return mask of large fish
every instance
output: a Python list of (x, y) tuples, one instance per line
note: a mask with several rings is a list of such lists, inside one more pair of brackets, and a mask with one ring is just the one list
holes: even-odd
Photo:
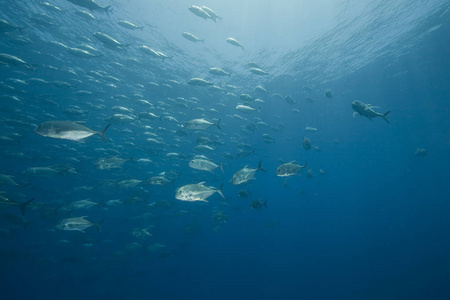
[(291, 161), (291, 162), (283, 164), (278, 167), (276, 171), (276, 175), (280, 177), (286, 177), (298, 174), (303, 168), (307, 168), (307, 164), (306, 161), (304, 166), (293, 163), (296, 161)]
[(355, 111), (353, 114), (354, 117), (357, 114), (359, 114), (366, 117), (371, 120), (375, 117), (381, 117), (388, 123), (390, 123), (388, 119), (387, 120), (387, 116), (390, 112), (391, 111), (387, 111), (387, 112), (383, 114), (373, 111), (375, 110), (372, 109), (377, 107), (372, 105), (363, 103), (359, 101), (353, 101), (352, 103), (352, 107)]
[(49, 121), (43, 123), (36, 128), (35, 131), (38, 134), (47, 137), (77, 141), (82, 141), (82, 140), (95, 134), (99, 134), (106, 143), (107, 140), (104, 133), (108, 129), (111, 124), (108, 124), (102, 131), (98, 132), (78, 123), (71, 121)]
[(223, 185), (222, 185), (216, 190), (212, 188), (208, 187), (203, 184), (206, 182), (201, 182), (197, 184), (189, 184), (181, 187), (176, 191), (175, 198), (182, 201), (190, 201), (188, 202), (199, 201), (208, 202), (206, 199), (212, 195), (217, 192), (225, 199), (224, 195), (223, 195), (221, 190)]
[(246, 166), (242, 169), (236, 172), (233, 176), (232, 180), (232, 184), (237, 185), (239, 185), (247, 182), (254, 179), (255, 172), (259, 170), (265, 172), (267, 171), (261, 167), (261, 161), (259, 161), (259, 163), (258, 168), (253, 169)]

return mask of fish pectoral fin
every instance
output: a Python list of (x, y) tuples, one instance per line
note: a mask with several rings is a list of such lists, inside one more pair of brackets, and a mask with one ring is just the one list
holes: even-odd
[(353, 112), (353, 118), (355, 118), (355, 116), (359, 113), (357, 112)]

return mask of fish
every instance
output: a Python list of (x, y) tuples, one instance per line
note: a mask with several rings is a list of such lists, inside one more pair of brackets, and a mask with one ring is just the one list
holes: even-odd
[(130, 45), (125, 45), (121, 43), (115, 39), (108, 35), (104, 33), (100, 32), (96, 32), (92, 35), (105, 45), (111, 47), (117, 48), (118, 47), (126, 47)]
[(194, 158), (189, 162), (189, 166), (194, 169), (206, 171), (213, 173), (212, 171), (220, 167), (222, 169), (222, 173), (223, 171), (222, 166), (220, 166), (214, 163), (209, 160), (200, 158)]
[(185, 123), (184, 128), (188, 129), (197, 130), (205, 130), (213, 126), (217, 126), (220, 130), (221, 129), (220, 124), (220, 119), (215, 123), (213, 123), (204, 119), (193, 119)]
[(81, 141), (86, 138), (96, 134), (100, 135), (102, 137), (103, 141), (107, 142), (105, 132), (111, 124), (108, 124), (102, 131), (98, 132), (78, 123), (71, 121), (47, 121), (38, 126), (35, 130), (36, 133), (42, 136), (60, 139), (64, 139), (76, 141)]
[(254, 179), (254, 178), (256, 171), (260, 170), (261, 171), (266, 172), (266, 170), (262, 168), (261, 163), (261, 161), (259, 161), (258, 168), (253, 169), (246, 166), (242, 169), (238, 171), (233, 175), (232, 182), (233, 185), (239, 185), (247, 182)]
[(236, 110), (240, 111), (244, 113), (252, 113), (257, 111), (260, 112), (260, 110), (258, 109), (256, 109), (246, 105), (244, 105), (240, 104), (236, 106)]
[(83, 58), (90, 58), (102, 56), (100, 55), (94, 54), (86, 50), (77, 48), (69, 48), (71, 47), (67, 48), (67, 52), (75, 56)]
[(276, 175), (280, 177), (286, 177), (294, 175), (301, 173), (300, 172), (303, 168), (307, 168), (307, 164), (305, 161), (305, 165), (302, 166), (294, 163), (296, 161), (291, 161), (291, 162), (280, 165), (276, 170)]
[(206, 199), (212, 195), (217, 192), (221, 195), (224, 200), (225, 198), (222, 192), (223, 183), (217, 190), (213, 188), (205, 186), (205, 182), (201, 182), (197, 184), (191, 184), (185, 185), (181, 187), (176, 190), (175, 198), (182, 201), (187, 201), (191, 202), (198, 201), (208, 202)]
[(270, 92), (263, 87), (258, 85), (259, 86), (254, 87), (256, 88), (254, 89), (263, 93), (270, 94), (272, 93)]
[(147, 182), (152, 185), (158, 185), (163, 186), (169, 183), (174, 183), (175, 179), (174, 180), (170, 180), (166, 178), (163, 176), (154, 176), (148, 179), (147, 178)]
[(250, 72), (251, 72), (258, 75), (268, 75), (269, 73), (259, 68), (250, 68)]
[(111, 10), (111, 6), (110, 5), (105, 7), (103, 7), (98, 4), (97, 4), (95, 0), (67, 0), (70, 2), (74, 4), (88, 9), (92, 11), (97, 10), (102, 10), (106, 12), (110, 11)]
[(34, 198), (31, 199), (23, 203), (19, 203), (5, 196), (3, 196), (0, 192), (0, 209), (8, 208), (11, 207), (15, 206), (19, 206), (21, 213), (22, 217), (24, 215), (26, 206), (33, 201), (34, 201)]
[(78, 10), (74, 12), (76, 13), (74, 14), (76, 14), (81, 17), (85, 19), (86, 20), (96, 20), (95, 16), (88, 12), (82, 10)]
[(219, 68), (211, 68), (209, 71), (210, 74), (222, 76), (226, 76), (230, 77), (231, 75), (231, 73), (228, 73), (223, 70)]
[(139, 47), (139, 49), (144, 53), (153, 57), (158, 58), (164, 59), (169, 57), (161, 52), (155, 50), (147, 46), (144, 45)]
[(0, 53), (0, 63), (15, 67), (26, 67), (30, 69), (33, 69), (33, 65), (28, 63), (21, 59), (19, 57), (4, 53)]
[(124, 159), (116, 156), (114, 157), (106, 158), (102, 158), (98, 159), (95, 163), (96, 168), (101, 170), (108, 169), (112, 169), (116, 168), (120, 169), (124, 163), (129, 161), (133, 161), (134, 154), (128, 159)]
[(201, 9), (207, 13), (208, 13), (208, 14), (216, 23), (216, 19), (218, 19), (222, 20), (222, 18), (218, 15), (211, 9), (205, 6), (201, 6)]
[(258, 200), (255, 200), (250, 203), (250, 207), (255, 210), (259, 210), (260, 209), (264, 206), (266, 209), (267, 207), (267, 201), (266, 199), (263, 203), (260, 199), (256, 199)]
[(319, 129), (312, 127), (307, 127), (309, 126), (305, 127), (305, 130), (309, 132), (315, 132), (319, 131)]
[(67, 218), (62, 220), (57, 224), (56, 229), (70, 231), (80, 231), (84, 233), (85, 233), (85, 229), (90, 228), (88, 227), (96, 226), (100, 233), (101, 231), (101, 227), (99, 226), (103, 223), (104, 219), (101, 219), (99, 222), (95, 223), (85, 219), (88, 216), (83, 216), (81, 217)]
[(375, 117), (382, 117), (387, 123), (391, 123), (390, 122), (387, 118), (387, 116), (390, 112), (391, 111), (387, 111), (387, 112), (383, 114), (373, 111), (375, 110), (372, 109), (377, 107), (372, 105), (363, 103), (364, 102), (357, 101), (353, 101), (352, 103), (352, 107), (355, 111), (353, 114), (354, 117), (357, 114), (364, 116), (371, 120)]
[(310, 140), (308, 138), (304, 137), (303, 142), (303, 148), (306, 150), (310, 150), (312, 148), (312, 144)]
[(427, 155), (427, 150), (422, 148), (417, 148), (415, 152), (415, 155), (418, 157), (423, 157)]
[(206, 79), (198, 78), (191, 78), (188, 82), (189, 85), (200, 86), (205, 86), (212, 85), (214, 84), (210, 82), (205, 80)]
[(145, 27), (143, 26), (138, 26), (128, 21), (123, 20), (119, 20), (118, 22), (117, 20), (117, 24), (124, 28), (131, 30), (135, 30), (139, 29), (141, 30)]
[(187, 8), (196, 15), (206, 20), (209, 19), (211, 19), (215, 21), (215, 19), (213, 18), (205, 11), (200, 7), (193, 5)]
[(244, 48), (236, 39), (232, 38), (227, 38), (226, 41), (227, 42), (231, 44), (232, 45), (242, 48), (242, 50), (246, 50)]
[(186, 32), (184, 32), (183, 31), (182, 36), (188, 40), (195, 42), (200, 42), (198, 41), (204, 42), (204, 39), (200, 39), (194, 35), (190, 33)]

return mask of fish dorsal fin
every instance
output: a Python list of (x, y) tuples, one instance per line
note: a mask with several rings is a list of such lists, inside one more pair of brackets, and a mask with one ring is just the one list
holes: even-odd
[(290, 162), (288, 163), (290, 164), (295, 163), (295, 160), (294, 160)]
[(207, 182), (205, 181), (198, 183), (199, 185), (203, 185)]

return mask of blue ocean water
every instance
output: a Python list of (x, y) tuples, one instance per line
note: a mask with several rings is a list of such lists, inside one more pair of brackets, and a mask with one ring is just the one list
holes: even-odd
[[(262, 0), (189, 2), (182, 0), (147, 1), (101, 0), (1, 1), (0, 20), (0, 160), (0, 267), (2, 299), (410, 299), (450, 299), (450, 203), (449, 173), (450, 127), (449, 114), (450, 82), (450, 13), (447, 1), (396, 0), (392, 1), (322, 0), (318, 1)], [(181, 187), (202, 182), (214, 192), (206, 201), (182, 201), (175, 196)], [(66, 135), (36, 130), (39, 125), (53, 121), (72, 121), (87, 127), (82, 140), (72, 128)], [(260, 161), (266, 172), (256, 170), (253, 180), (233, 185), (233, 176), (245, 167), (256, 169)], [(373, 105), (367, 109), (387, 116), (388, 123), (380, 115), (371, 119), (352, 110), (354, 100)], [(211, 171), (193, 169), (189, 163), (200, 154), (219, 166)], [(277, 167), (290, 162), (306, 167), (288, 177), (277, 176)], [(219, 17), (200, 17), (188, 9), (193, 5), (210, 7)], [(207, 129), (189, 129), (188, 121), (201, 118), (213, 124)], [(95, 33), (110, 35), (116, 45), (106, 45)], [(185, 31), (205, 41), (194, 42), (182, 36)], [(207, 80), (206, 86), (192, 85), (192, 77)], [(210, 68), (220, 68), (230, 75), (212, 75)], [(240, 103), (256, 110), (249, 113), (236, 108)], [(135, 29), (125, 28), (120, 19), (135, 24)], [(105, 143), (97, 133), (107, 126)], [(236, 39), (242, 47), (225, 42), (229, 37)], [(215, 192), (220, 186), (225, 199)], [(304, 138), (311, 142), (311, 149), (305, 146)], [(254, 66), (266, 75), (255, 74)]]

